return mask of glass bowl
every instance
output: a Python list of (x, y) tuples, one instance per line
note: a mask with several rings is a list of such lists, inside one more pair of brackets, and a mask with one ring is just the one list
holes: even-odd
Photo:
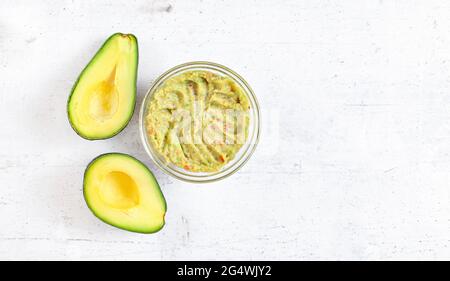
[[(217, 181), (231, 175), (237, 171), (247, 162), (254, 151), (259, 140), (260, 128), (260, 115), (258, 103), (254, 93), (246, 81), (237, 73), (226, 67), (215, 63), (202, 61), (181, 64), (170, 69), (157, 78), (146, 94), (142, 103), (140, 111), (139, 122), (141, 139), (146, 152), (156, 165), (169, 175), (181, 180), (194, 183), (203, 183)], [(222, 76), (227, 76), (234, 80), (243, 89), (247, 96), (250, 104), (248, 137), (245, 143), (240, 149), (233, 159), (224, 166), (219, 171), (213, 172), (191, 172), (177, 166), (167, 161), (154, 149), (147, 136), (145, 116), (147, 116), (148, 104), (151, 100), (153, 95), (166, 80), (172, 77), (188, 71), (192, 71), (197, 70), (209, 71)]]

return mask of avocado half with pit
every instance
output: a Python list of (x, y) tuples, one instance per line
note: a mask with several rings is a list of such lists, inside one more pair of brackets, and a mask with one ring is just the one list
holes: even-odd
[(164, 226), (165, 222), (164, 218), (167, 209), (165, 199), (155, 178), (149, 169), (141, 162), (130, 155), (118, 153), (107, 153), (99, 156), (92, 161), (86, 169), (84, 176), (84, 185), (83, 189), (85, 201), (93, 214), (103, 221), (111, 225), (125, 230), (142, 233), (153, 233), (158, 231)]
[(134, 112), (136, 96), (136, 86), (138, 59), (138, 45), (136, 37), (131, 34), (116, 33), (110, 36), (84, 69), (77, 80), (69, 97), (67, 109), (70, 123), (77, 134), (86, 139), (91, 140), (106, 139), (114, 136), (124, 129), (130, 120)]

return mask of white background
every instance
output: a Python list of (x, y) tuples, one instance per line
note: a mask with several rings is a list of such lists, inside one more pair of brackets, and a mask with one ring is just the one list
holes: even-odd
[[(450, 259), (450, 3), (446, 1), (237, 1), (21, 1), (1, 0), (0, 8), (0, 259), (7, 259), (262, 259)], [(105, 39), (114, 32), (134, 33), (139, 41), (140, 55), (137, 108), (154, 78), (172, 66), (192, 60), (207, 60), (224, 64), (244, 76), (253, 88), (259, 100), (264, 120), (261, 141), (253, 157), (237, 174), (220, 182), (203, 185), (183, 183), (164, 174), (151, 163), (142, 146), (138, 134), (137, 110), (127, 129), (110, 140), (92, 142), (81, 139), (72, 130), (67, 120), (66, 102), (72, 86), (79, 73)], [(112, 151), (128, 153), (145, 162), (155, 174), (167, 199), (168, 211), (164, 229), (155, 235), (136, 234), (116, 229), (101, 222), (90, 213), (82, 198), (82, 178), (85, 167), (96, 155)]]

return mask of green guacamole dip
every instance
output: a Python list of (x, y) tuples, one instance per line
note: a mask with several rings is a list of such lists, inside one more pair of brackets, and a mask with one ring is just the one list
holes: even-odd
[(146, 128), (149, 141), (155, 150), (168, 161), (186, 170), (196, 172), (214, 172), (219, 170), (234, 158), (247, 139), (248, 135), (250, 105), (246, 93), (234, 80), (226, 76), (222, 76), (206, 71), (189, 71), (167, 79), (156, 91), (149, 102), (146, 119)]

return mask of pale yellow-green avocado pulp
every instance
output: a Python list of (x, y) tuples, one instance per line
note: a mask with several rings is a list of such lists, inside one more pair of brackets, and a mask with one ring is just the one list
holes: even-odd
[(219, 170), (233, 159), (246, 141), (248, 136), (250, 103), (245, 92), (231, 77), (218, 75), (208, 71), (189, 71), (168, 79), (156, 90), (149, 103), (145, 120), (147, 136), (154, 149), (167, 161), (186, 170), (194, 172), (214, 172)]
[(84, 180), (84, 196), (87, 204), (93, 213), (99, 218), (107, 223), (125, 230), (144, 233), (152, 233), (161, 229), (164, 225), (164, 218), (166, 210), (166, 202), (158, 184), (153, 175), (144, 164), (131, 156), (125, 154), (115, 153), (110, 153), (99, 156), (90, 163), (86, 170)]
[(68, 112), (70, 124), (77, 133), (84, 138), (93, 140), (109, 138), (121, 131), (128, 123), (133, 113), (135, 104), (138, 55), (137, 39), (132, 35), (127, 35), (118, 33), (113, 35), (108, 39), (81, 73), (73, 89), (68, 102)]

